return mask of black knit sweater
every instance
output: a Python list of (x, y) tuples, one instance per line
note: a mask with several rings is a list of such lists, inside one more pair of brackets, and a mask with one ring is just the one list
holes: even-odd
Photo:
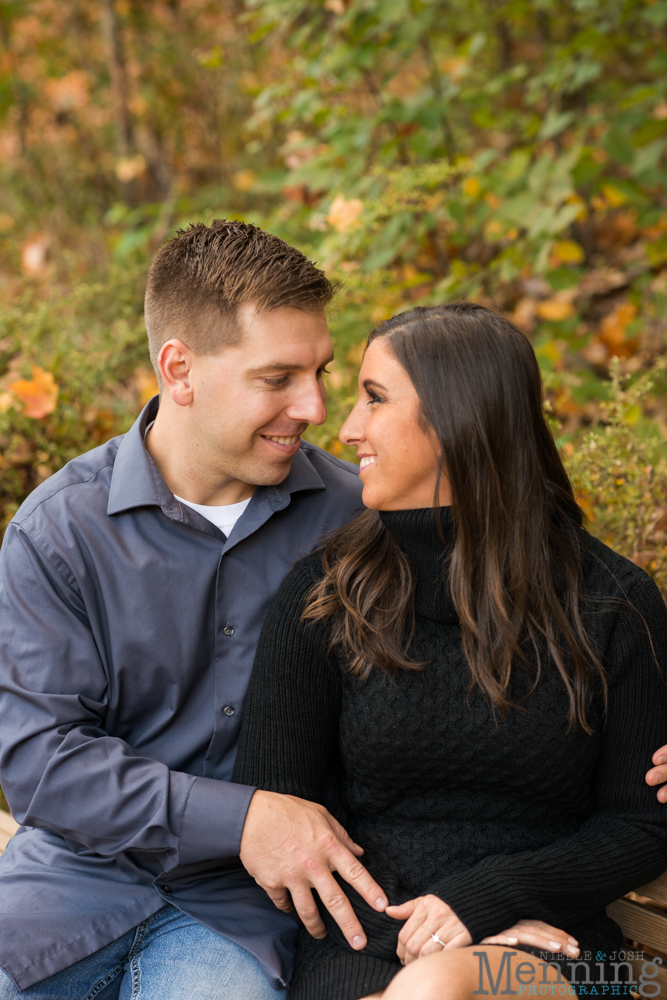
[[(382, 521), (413, 560), (417, 570), (416, 626), (410, 654), (427, 665), (421, 671), (401, 671), (395, 682), (376, 669), (365, 683), (351, 675), (341, 654), (326, 655), (326, 627), (300, 621), (306, 595), (323, 572), (318, 552), (297, 563), (286, 579), (267, 618), (258, 646), (234, 776), (236, 781), (321, 802), (332, 766), (340, 766), (341, 799), (349, 835), (365, 848), (364, 863), (395, 904), (431, 892), (450, 904), (477, 942), (523, 918), (539, 918), (573, 933), (583, 950), (611, 952), (621, 945), (620, 931), (604, 913), (604, 905), (667, 868), (667, 811), (643, 780), (654, 750), (667, 741), (667, 689), (656, 666), (667, 667), (667, 611), (655, 583), (640, 569), (590, 536), (585, 536), (584, 590), (591, 598), (587, 626), (609, 675), (609, 700), (606, 716), (597, 691), (589, 715), (595, 734), (567, 727), (567, 692), (555, 668), (548, 669), (522, 708), (501, 719), (477, 687), (470, 692), (470, 670), (463, 655), (457, 615), (442, 577), (443, 548), (430, 510), (381, 513)], [(399, 968), (395, 952), (400, 924), (373, 910), (345, 886), (369, 938), (365, 951), (353, 953), (326, 912), (328, 937), (320, 943), (301, 931), (290, 1000), (354, 1000), (386, 985)], [(533, 678), (517, 670), (511, 694), (520, 699), (529, 692)], [(451, 539), (451, 522), (445, 509), (444, 524)]]

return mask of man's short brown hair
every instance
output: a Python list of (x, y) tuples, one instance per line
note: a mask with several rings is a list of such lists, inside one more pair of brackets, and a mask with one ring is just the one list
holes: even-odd
[(149, 272), (145, 301), (145, 316), (151, 360), (159, 378), (157, 361), (162, 345), (171, 338), (179, 338), (197, 355), (216, 355), (225, 345), (237, 343), (241, 335), (236, 319), (239, 306), (252, 301), (260, 312), (270, 312), (282, 308), (293, 308), (308, 312), (325, 307), (334, 295), (334, 287), (324, 274), (302, 253), (278, 237), (250, 224), (220, 219), (210, 225), (194, 224), (179, 232), (158, 251)]

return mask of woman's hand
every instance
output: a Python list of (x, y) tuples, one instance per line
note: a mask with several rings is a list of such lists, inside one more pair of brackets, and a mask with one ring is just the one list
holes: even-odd
[(662, 803), (667, 802), (667, 785), (663, 784), (667, 779), (667, 760), (667, 744), (657, 750), (653, 755), (652, 762), (655, 766), (648, 771), (645, 777), (646, 783), (653, 786), (661, 785), (657, 793), (658, 800)]
[[(442, 950), (443, 946), (450, 948), (460, 948), (472, 944), (472, 939), (467, 929), (449, 906), (437, 896), (430, 894), (407, 901), (399, 906), (388, 906), (385, 912), (394, 919), (408, 921), (401, 930), (398, 939), (397, 954), (402, 964), (406, 965), (422, 956)], [(432, 939), (432, 935), (437, 936), (441, 943)]]
[[(424, 955), (442, 950), (443, 946), (448, 949), (463, 948), (473, 943), (466, 927), (447, 904), (437, 896), (431, 894), (408, 901), (400, 906), (388, 906), (386, 914), (395, 919), (407, 921), (399, 935), (397, 954), (402, 963), (406, 965)], [(520, 920), (510, 928), (498, 934), (487, 937), (480, 943), (510, 946), (521, 944), (556, 953), (564, 953), (575, 959), (579, 954), (578, 942), (564, 931), (538, 920)], [(432, 939), (434, 933), (442, 944)]]
[(571, 957), (575, 958), (579, 956), (578, 942), (561, 930), (538, 920), (519, 920), (514, 926), (498, 934), (484, 938), (480, 943), (512, 946), (521, 944), (556, 953), (564, 953)]

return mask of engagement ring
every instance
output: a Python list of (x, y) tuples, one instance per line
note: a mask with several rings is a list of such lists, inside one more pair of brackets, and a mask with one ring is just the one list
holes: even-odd
[(442, 946), (444, 949), (447, 945), (440, 939), (436, 933), (435, 933), (431, 935), (431, 939)]

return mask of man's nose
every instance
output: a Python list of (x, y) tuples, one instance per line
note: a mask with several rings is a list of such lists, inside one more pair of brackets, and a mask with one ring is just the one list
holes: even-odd
[(317, 425), (322, 424), (326, 420), (327, 414), (324, 389), (318, 383), (305, 388), (287, 409), (287, 416), (294, 421)]

